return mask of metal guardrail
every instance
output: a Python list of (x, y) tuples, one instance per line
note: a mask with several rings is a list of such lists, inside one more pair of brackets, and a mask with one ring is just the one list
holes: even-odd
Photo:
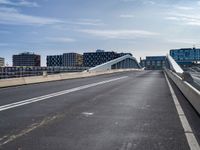
[(182, 77), (182, 80), (187, 82), (195, 88), (199, 90), (200, 92), (200, 78), (193, 75), (189, 72), (184, 72), (181, 77)]
[(88, 69), (88, 67), (0, 67), (0, 80), (3, 79), (13, 78), (28, 77), (36, 76), (49, 75), (57, 74), (62, 73), (79, 72), (81, 72)]
[(200, 73), (196, 74), (190, 73), (193, 79), (194, 85), (200, 92)]
[(175, 61), (172, 57), (168, 55), (167, 57), (168, 65), (169, 63), (168, 69), (165, 69), (165, 72), (168, 76), (176, 85), (188, 100), (193, 106), (200, 115), (200, 74), (198, 73), (194, 73), (187, 71), (183, 71), (181, 68)]
[(182, 69), (170, 55), (167, 55), (166, 59), (167, 58), (168, 65), (169, 63), (168, 69), (172, 71), (182, 78), (182, 80), (187, 82), (192, 86), (198, 90), (200, 91), (200, 73), (185, 71)]
[(176, 62), (168, 53), (167, 57), (166, 57), (169, 64), (169, 69), (177, 73), (178, 74), (183, 74), (184, 71), (183, 70)]
[(83, 78), (95, 76), (100, 75), (116, 73), (122, 72), (133, 71), (137, 71), (137, 69), (121, 69), (117, 70), (113, 70), (98, 72), (85, 72), (67, 73), (63, 73), (52, 75), (35, 76), (33, 77), (23, 77), (19, 78), (5, 79), (0, 80), (0, 88), (3, 88), (13, 86), (25, 85), (32, 84), (48, 82), (53, 81), (57, 81), (69, 79)]
[[(190, 83), (192, 81), (185, 81), (184, 78), (182, 78), (175, 73), (168, 69), (165, 69), (165, 72), (168, 76), (176, 85), (188, 100), (193, 106), (200, 115), (200, 90), (199, 90), (196, 88)], [(186, 74), (185, 77), (188, 75), (190, 76), (190, 74)], [(188, 78), (190, 78), (189, 76)]]

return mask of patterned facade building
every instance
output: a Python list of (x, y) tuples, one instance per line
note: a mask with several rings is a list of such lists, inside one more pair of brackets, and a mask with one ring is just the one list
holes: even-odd
[(166, 56), (147, 56), (146, 59), (140, 60), (140, 64), (143, 68), (144, 66), (146, 70), (162, 70), (166, 65)]
[(63, 56), (63, 66), (76, 67), (84, 65), (83, 64), (83, 55), (76, 53), (64, 53)]
[(0, 67), (3, 66), (5, 66), (5, 59), (1, 57), (0, 58)]
[(79, 67), (83, 66), (83, 56), (81, 54), (75, 53), (64, 53), (63, 55), (59, 55), (47, 56), (47, 66), (58, 66), (73, 67)]
[(122, 53), (110, 52), (106, 52), (102, 50), (97, 50), (96, 52), (92, 52), (86, 53), (83, 54), (83, 65), (86, 67), (94, 67), (96, 66), (112, 60), (122, 56), (127, 55), (127, 54), (131, 55), (133, 54), (127, 53)]
[(176, 62), (180, 65), (189, 65), (193, 63), (194, 62), (196, 62), (200, 61), (200, 49), (192, 48), (183, 48), (179, 49), (174, 49), (170, 50), (170, 56), (172, 56)]
[(47, 56), (47, 66), (62, 66), (63, 62), (63, 58), (62, 55), (54, 55), (52, 56)]
[(41, 66), (41, 59), (40, 55), (38, 55), (33, 53), (25, 52), (27, 53), (22, 53), (17, 55), (13, 55), (13, 66)]

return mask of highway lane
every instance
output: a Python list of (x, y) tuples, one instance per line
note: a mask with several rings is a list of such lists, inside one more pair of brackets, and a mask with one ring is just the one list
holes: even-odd
[[(32, 84), (23, 86), (19, 86), (6, 88), (0, 88), (0, 99), (1, 97), (4, 98), (0, 100), (0, 105), (4, 105), (15, 102), (19, 102), (18, 101), (27, 99), (53, 93), (68, 89), (74, 88), (80, 86), (90, 84), (95, 82), (99, 82), (104, 80), (108, 80), (114, 78), (120, 77), (123, 76), (124, 73), (114, 73), (116, 74), (99, 75), (99, 76), (84, 78), (69, 80), (56, 81), (43, 83), (37, 84)], [(136, 76), (137, 76), (144, 73), (136, 72), (138, 73), (134, 74)]]
[(3, 105), (53, 93), (78, 87), (85, 85), (106, 81), (122, 77), (127, 77), (118, 80), (83, 89), (73, 92), (50, 98), (45, 100), (14, 108), (0, 112), (0, 149), (41, 150), (45, 149), (52, 150), (58, 149), (65, 150), (87, 150), (99, 150), (106, 149), (110, 150), (115, 149), (123, 150), (136, 149), (142, 150), (151, 149), (183, 149), (189, 149), (185, 136), (172, 99), (170, 91), (162, 71), (145, 71), (143, 72), (130, 72), (99, 76), (95, 77), (54, 82), (16, 87), (0, 89), (0, 104)]

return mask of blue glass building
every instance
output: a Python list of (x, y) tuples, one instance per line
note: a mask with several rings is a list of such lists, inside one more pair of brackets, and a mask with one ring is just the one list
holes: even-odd
[(170, 56), (172, 56), (176, 62), (180, 65), (189, 65), (193, 63), (194, 62), (196, 62), (200, 61), (200, 49), (192, 48), (183, 48), (179, 49), (174, 49), (170, 50)]
[(143, 68), (144, 66), (146, 70), (162, 70), (166, 65), (166, 56), (147, 56), (146, 59), (140, 60), (140, 64)]

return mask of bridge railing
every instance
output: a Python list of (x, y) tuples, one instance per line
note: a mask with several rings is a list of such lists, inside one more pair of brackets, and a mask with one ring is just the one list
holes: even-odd
[(34, 76), (51, 75), (64, 73), (81, 72), (88, 69), (88, 67), (0, 67), (0, 80), (3, 79), (13, 78), (28, 77)]
[(200, 90), (200, 73), (196, 74), (193, 73), (188, 71), (184, 71), (173, 58), (169, 55), (167, 55), (167, 64), (168, 62), (167, 68), (175, 73), (181, 77), (183, 81), (186, 81), (199, 90)]
[(184, 71), (183, 70), (176, 62), (172, 57), (168, 54), (166, 58), (167, 58), (168, 68), (169, 69), (173, 71), (174, 72), (175, 72), (180, 75), (183, 74)]
[[(88, 71), (93, 72), (106, 71), (111, 70), (115, 70), (111, 67), (114, 65), (118, 65), (116, 64), (122, 63), (119, 68), (117, 67), (115, 68), (120, 69), (128, 69), (132, 68), (137, 69), (142, 69), (140, 65), (135, 58), (129, 55), (125, 55), (121, 57), (115, 59), (99, 65), (95, 67), (89, 69)], [(122, 62), (124, 61), (128, 60), (127, 59), (131, 60), (133, 62)], [(125, 66), (129, 66), (130, 67), (125, 67)]]
[(196, 79), (188, 72), (184, 72), (181, 68), (174, 60), (171, 56), (168, 55), (167, 58), (167, 64), (168, 62), (167, 68), (164, 69), (167, 75), (176, 85), (188, 100), (196, 110), (200, 115), (200, 83), (199, 85), (197, 81), (196, 83)]

